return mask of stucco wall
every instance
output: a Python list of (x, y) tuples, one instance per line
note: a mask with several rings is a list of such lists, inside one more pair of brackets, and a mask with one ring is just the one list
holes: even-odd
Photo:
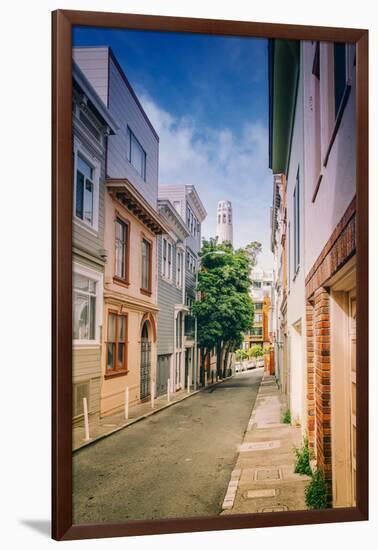
[[(290, 268), (288, 274), (289, 279), (287, 315), (289, 348), (290, 352), (290, 406), (292, 419), (301, 423), (302, 427), (306, 428), (305, 385), (305, 329), (304, 325), (305, 319), (305, 277), (304, 260), (306, 251), (304, 246), (305, 240), (305, 228), (304, 203), (306, 199), (306, 191), (304, 182), (303, 157), (303, 61), (301, 57), (301, 65), (298, 86), (298, 90), (289, 167), (287, 177), (287, 219), (291, 229), (288, 233), (290, 257), (289, 262)], [(300, 247), (299, 270), (294, 275), (294, 213), (293, 198), (297, 177), (299, 169), (300, 193)]]
[[(314, 76), (312, 72), (313, 51), (314, 45), (306, 41), (303, 46), (304, 56), (305, 81), (304, 92), (304, 116), (306, 159), (306, 184), (308, 191), (305, 202), (305, 211), (306, 225), (309, 229), (305, 243), (305, 270), (307, 275), (342, 216), (356, 193), (356, 179), (355, 126), (356, 121), (355, 110), (355, 66), (352, 70), (351, 91), (326, 165), (321, 168), (323, 175), (314, 203), (312, 200), (315, 187), (319, 172), (314, 166), (315, 161), (313, 140), (315, 120), (315, 112), (312, 106), (312, 98), (314, 94)], [(321, 161), (323, 165), (335, 123), (334, 111), (328, 105), (332, 100), (333, 59), (331, 54), (332, 44), (321, 43), (320, 48), (320, 104), (322, 129), (321, 140)]]

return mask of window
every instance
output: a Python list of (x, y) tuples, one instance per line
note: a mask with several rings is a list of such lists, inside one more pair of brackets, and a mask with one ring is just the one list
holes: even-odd
[(188, 294), (186, 292), (186, 299), (185, 301), (186, 305), (190, 310), (191, 308), (192, 307), (194, 302), (194, 298)]
[(190, 233), (195, 238), (198, 233), (199, 235), (199, 223), (197, 219), (193, 213), (190, 207), (187, 205), (187, 213), (186, 211), (187, 217), (187, 226)]
[(151, 270), (152, 266), (151, 259), (151, 243), (143, 238), (142, 241), (142, 267), (141, 286), (141, 290), (146, 292), (150, 294), (151, 292)]
[(254, 306), (255, 310), (262, 310), (263, 305), (260, 301), (259, 303), (255, 303)]
[(223, 223), (226, 223), (226, 215), (224, 212), (223, 217)]
[(321, 169), (321, 118), (320, 95), (320, 43), (316, 41), (312, 71), (313, 76), (312, 83), (312, 89), (313, 91), (311, 107), (313, 114), (314, 121), (312, 139), (313, 137), (314, 170), (313, 176), (314, 180), (313, 192), (316, 193), (316, 188), (318, 185)]
[(176, 318), (176, 348), (181, 348), (182, 346), (182, 316), (181, 312), (179, 312)]
[(173, 245), (166, 238), (162, 238), (162, 261), (161, 272), (163, 277), (171, 282), (173, 278), (172, 262), (173, 252)]
[(257, 281), (256, 280), (252, 281), (252, 284), (253, 288), (261, 288), (262, 284), (261, 281)]
[(128, 148), (127, 157), (129, 161), (137, 171), (144, 181), (146, 178), (146, 154), (144, 150), (135, 136), (129, 127), (127, 128), (128, 136)]
[(196, 260), (193, 255), (189, 252), (187, 252), (187, 268), (190, 272), (194, 274), (196, 271)]
[(109, 312), (108, 317), (106, 348), (106, 370), (107, 374), (113, 374), (119, 372), (127, 372), (127, 314), (119, 314), (116, 312)]
[(129, 260), (128, 262), (129, 245), (128, 241), (129, 237), (129, 224), (117, 216), (115, 226), (115, 276), (123, 281), (128, 282), (128, 276)]
[(181, 251), (177, 251), (176, 260), (176, 286), (179, 288), (183, 287), (182, 286), (182, 281), (183, 261), (183, 254)]
[(335, 113), (335, 118), (337, 117), (342, 101), (343, 97), (347, 84), (346, 47), (346, 43), (334, 43), (333, 47), (334, 61), (334, 91)]
[(255, 323), (262, 323), (262, 313), (255, 313), (254, 320)]
[(293, 201), (294, 233), (293, 237), (294, 241), (294, 278), (297, 273), (299, 269), (300, 261), (300, 189), (299, 170), (299, 166), (298, 168), (295, 189), (294, 188)]
[(222, 215), (218, 214), (218, 224), (222, 223), (221, 222), (221, 216)]
[(168, 242), (168, 270), (167, 275), (169, 280), (172, 280), (172, 248), (173, 250), (172, 244)]
[(75, 193), (75, 216), (93, 227), (94, 224), (94, 168), (80, 155), (78, 154), (76, 164)]
[(73, 273), (73, 340), (96, 340), (96, 281), (77, 273)]
[(253, 327), (250, 329), (250, 333), (253, 337), (254, 336), (262, 337), (263, 333), (263, 331), (262, 327)]

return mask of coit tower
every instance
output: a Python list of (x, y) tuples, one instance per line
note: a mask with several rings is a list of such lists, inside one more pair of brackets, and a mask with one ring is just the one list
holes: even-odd
[(232, 206), (230, 201), (218, 201), (217, 218), (217, 229), (216, 233), (219, 243), (229, 242), (232, 246), (233, 242), (233, 229)]

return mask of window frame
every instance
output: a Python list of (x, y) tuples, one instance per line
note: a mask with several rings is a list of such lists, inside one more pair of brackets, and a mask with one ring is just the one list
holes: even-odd
[(175, 279), (177, 288), (180, 289), (183, 287), (183, 279), (184, 251), (180, 249), (176, 248), (176, 275)]
[[(129, 221), (125, 218), (116, 210), (115, 212), (114, 227), (114, 273), (113, 280), (116, 284), (120, 284), (124, 285), (129, 286), (130, 282), (129, 276), (130, 274), (130, 233), (131, 225)], [(116, 227), (119, 222), (126, 227), (126, 240), (124, 244), (124, 261), (125, 277), (122, 277), (117, 274), (116, 249), (116, 242), (117, 236)]]
[[(127, 374), (129, 372), (128, 365), (128, 313), (122, 313), (115, 309), (108, 309), (107, 314), (106, 333), (106, 337), (104, 341), (105, 347), (105, 370), (104, 377), (105, 379)], [(123, 367), (118, 369), (118, 347), (120, 342), (118, 329), (119, 327), (119, 318), (125, 318), (125, 335), (124, 339), (121, 343), (125, 345)], [(108, 344), (110, 343), (115, 344), (114, 351), (114, 369), (108, 369)], [(116, 317), (115, 324), (115, 340), (110, 342), (109, 339), (109, 323), (110, 315), (114, 315)]]
[[(100, 178), (101, 164), (97, 158), (87, 152), (82, 145), (80, 145), (76, 139), (74, 139), (73, 162), (73, 218), (74, 222), (87, 230), (96, 234), (98, 233), (99, 211), (99, 194)], [(78, 156), (92, 168), (93, 172), (93, 177), (91, 181), (93, 185), (93, 204), (92, 208), (93, 212), (93, 222), (91, 223), (83, 219), (76, 215), (77, 180), (78, 162)]]
[[(72, 272), (92, 280), (96, 282), (96, 295), (95, 318), (95, 339), (73, 339), (73, 329), (72, 332), (72, 341), (74, 347), (98, 347), (101, 343), (100, 339), (101, 335), (103, 303), (103, 274), (100, 272), (78, 263), (79, 262), (73, 262), (72, 268)], [(72, 301), (75, 290), (72, 286)]]
[(298, 166), (296, 181), (293, 193), (293, 204), (294, 236), (294, 246), (293, 281), (294, 281), (300, 269), (300, 259), (301, 249), (300, 238), (301, 234), (300, 225), (301, 220), (300, 211), (301, 190), (300, 189), (300, 170)]
[[(150, 296), (152, 295), (152, 264), (153, 248), (153, 244), (152, 240), (147, 237), (146, 235), (142, 234), (141, 237), (141, 250), (140, 248), (141, 256), (141, 261), (140, 266), (141, 264), (140, 281), (140, 292), (145, 295)], [(143, 260), (142, 247), (144, 241), (149, 245), (149, 254), (148, 277), (148, 288), (143, 287)]]
[[(127, 159), (130, 164), (135, 170), (142, 179), (142, 180), (146, 182), (147, 162), (147, 154), (145, 150), (138, 139), (135, 134), (132, 130), (128, 124), (127, 126)], [(135, 165), (132, 160), (132, 139), (134, 139), (137, 144), (142, 151), (143, 165), (142, 175), (138, 169)]]
[(165, 282), (173, 283), (173, 267), (174, 249), (174, 245), (172, 240), (167, 237), (162, 237), (161, 244), (162, 248), (161, 253), (161, 276)]

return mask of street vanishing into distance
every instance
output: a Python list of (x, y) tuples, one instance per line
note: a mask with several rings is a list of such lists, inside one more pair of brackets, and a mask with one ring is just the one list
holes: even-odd
[(76, 452), (73, 457), (73, 491), (74, 523), (121, 522), (128, 520), (143, 520), (218, 515), (222, 510), (222, 504), (237, 456), (256, 398), (263, 374), (263, 368), (246, 372), (200, 392), (193, 396)]

